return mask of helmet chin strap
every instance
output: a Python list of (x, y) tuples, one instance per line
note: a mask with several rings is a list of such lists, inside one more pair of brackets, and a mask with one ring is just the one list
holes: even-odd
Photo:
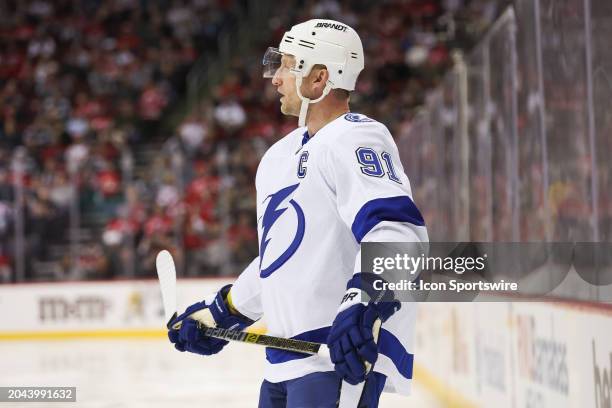
[(301, 101), (301, 105), (298, 120), (298, 126), (301, 127), (305, 126), (306, 122), (307, 113), (309, 104), (313, 104), (321, 101), (324, 97), (328, 95), (331, 90), (333, 86), (332, 82), (328, 80), (323, 91), (321, 96), (314, 100), (307, 98), (302, 95), (300, 90), (302, 82), (302, 78), (300, 75), (296, 75), (296, 88), (297, 94)]

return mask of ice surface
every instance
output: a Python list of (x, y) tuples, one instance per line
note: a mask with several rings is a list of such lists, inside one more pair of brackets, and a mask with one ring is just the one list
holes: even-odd
[[(162, 339), (120, 339), (97, 340), (0, 341), (0, 386), (77, 386), (77, 403), (27, 403), (28, 408), (46, 407), (57, 408), (159, 408), (163, 407), (182, 408), (235, 408), (256, 407), (264, 358), (263, 349), (253, 345), (231, 344), (218, 355), (206, 357), (176, 351), (169, 342)], [(408, 398), (383, 393), (380, 408), (411, 407), (438, 408), (433, 397), (429, 395), (416, 383), (413, 388), (413, 396)], [(24, 408), (24, 403), (0, 403), (1, 407)]]

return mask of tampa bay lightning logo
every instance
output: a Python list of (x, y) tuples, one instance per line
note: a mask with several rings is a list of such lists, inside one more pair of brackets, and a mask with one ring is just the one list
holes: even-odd
[[(279, 208), (286, 198), (290, 196), (298, 187), (299, 183), (284, 188), (268, 196), (265, 200), (269, 200), (263, 216), (262, 225), (263, 233), (260, 245), (260, 276), (265, 279), (291, 258), (301, 244), (305, 230), (305, 218), (303, 210), (295, 200), (290, 199), (286, 208)], [(270, 230), (279, 217), (290, 208), (294, 211), (297, 219), (297, 228), (290, 244), (281, 255), (272, 262), (265, 268), (262, 269), (262, 263), (267, 247), (272, 239), (267, 237)]]
[(369, 118), (366, 116), (361, 114), (351, 113), (347, 113), (344, 118), (348, 121), (353, 122), (374, 122), (374, 120)]

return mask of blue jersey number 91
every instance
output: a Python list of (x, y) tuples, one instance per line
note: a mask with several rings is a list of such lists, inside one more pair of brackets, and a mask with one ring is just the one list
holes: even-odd
[(401, 184), (401, 181), (397, 175), (390, 154), (386, 152), (382, 152), (380, 156), (371, 148), (363, 147), (359, 147), (356, 151), (357, 160), (361, 166), (361, 172), (366, 175), (380, 178), (385, 176), (385, 166), (387, 170), (386, 173), (390, 180)]

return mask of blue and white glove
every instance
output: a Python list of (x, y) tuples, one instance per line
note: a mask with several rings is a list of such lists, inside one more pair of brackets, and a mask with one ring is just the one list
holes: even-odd
[[(396, 300), (388, 293), (370, 293), (360, 281), (363, 274), (356, 274), (347, 285), (347, 291), (343, 299), (337, 315), (332, 325), (327, 341), (331, 359), (334, 364), (335, 370), (342, 379), (350, 384), (355, 385), (365, 380), (368, 373), (364, 361), (368, 362), (373, 365), (377, 361), (378, 353), (376, 341), (373, 335), (374, 322), (379, 318), (383, 323), (401, 307), (401, 303)], [(369, 293), (372, 300), (367, 303), (361, 303), (361, 286)]]
[[(214, 327), (218, 327), (235, 330), (242, 330), (253, 323), (253, 321), (243, 316), (238, 316), (230, 313), (229, 308), (225, 300), (232, 286), (231, 284), (223, 287), (216, 295), (213, 301), (208, 303), (204, 301), (196, 303), (188, 307), (185, 312), (173, 319), (168, 324), (168, 336), (170, 340), (175, 346), (176, 349), (182, 352), (187, 351), (203, 355), (210, 355), (218, 353), (228, 342), (224, 340), (209, 337), (203, 335), (202, 331), (198, 326), (198, 322), (188, 317), (196, 312), (204, 309), (208, 309), (214, 321)], [(183, 322), (179, 330), (170, 328), (180, 321)]]

